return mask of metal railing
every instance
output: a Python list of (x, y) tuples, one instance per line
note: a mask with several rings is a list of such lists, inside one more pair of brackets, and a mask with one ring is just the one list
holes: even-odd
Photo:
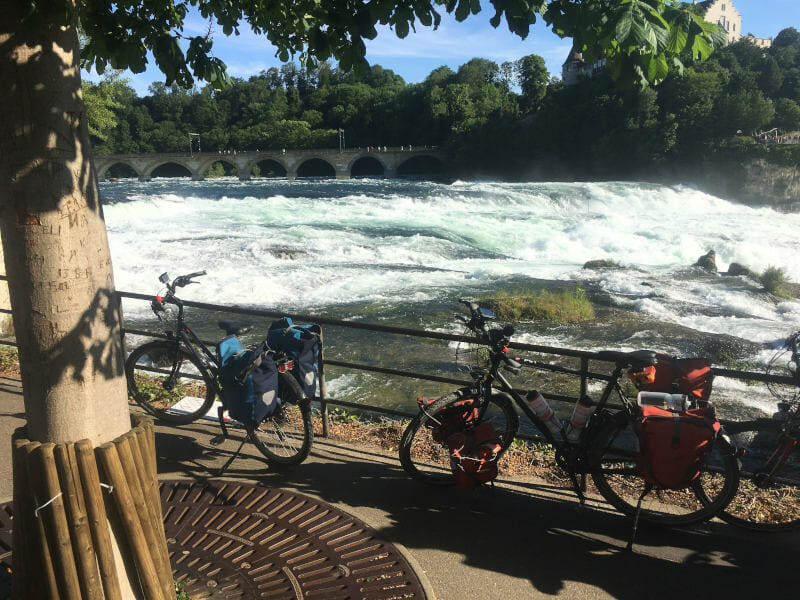
[[(314, 399), (320, 403), (323, 422), (323, 437), (328, 435), (328, 405), (399, 417), (412, 418), (415, 414), (369, 404), (349, 402), (328, 397), (325, 379), (325, 366), (331, 366), (346, 369), (448, 384), (461, 387), (471, 385), (471, 381), (427, 373), (389, 368), (333, 359), (325, 356), (325, 344), (319, 360), (320, 396)], [(312, 323), (380, 333), (451, 342), (479, 343), (475, 337), (469, 336), (336, 319), (307, 314), (255, 309), (189, 301), (183, 301), (184, 306), (198, 309), (267, 318), (291, 317), (294, 321)], [(585, 351), (542, 345), (512, 342), (509, 347), (513, 349), (580, 360), (580, 368), (574, 369), (546, 362), (536, 361), (534, 367), (541, 369), (573, 376), (580, 379), (580, 389), (578, 397), (554, 393), (545, 389), (541, 390), (549, 400), (574, 404), (579, 398), (586, 395), (589, 380), (609, 381), (610, 375), (591, 371), (589, 365), (591, 360), (607, 363), (598, 352)], [(763, 373), (714, 367), (712, 370), (715, 376), (752, 381), (794, 384), (793, 378), (771, 375)], [(163, 334), (122, 327), (123, 347), (125, 334), (159, 337), (167, 337)], [(151, 302), (153, 295), (118, 291), (118, 297)], [(541, 439), (535, 436), (519, 436), (531, 439)]]
[[(323, 421), (323, 436), (327, 436), (329, 419), (328, 404), (379, 414), (410, 418), (415, 414), (370, 404), (349, 402), (328, 397), (325, 376), (325, 366), (448, 384), (461, 387), (471, 385), (471, 381), (427, 373), (383, 367), (333, 359), (325, 356), (325, 344), (319, 359), (320, 395), (314, 399), (320, 403)], [(479, 343), (475, 337), (462, 335), (328, 318), (316, 315), (246, 308), (183, 300), (184, 306), (204, 310), (274, 319), (288, 317), (298, 321), (394, 335), (399, 335), (450, 342)], [(574, 403), (586, 394), (589, 380), (609, 381), (610, 375), (590, 371), (589, 364), (591, 360), (607, 363), (598, 352), (585, 351), (541, 345), (512, 342), (509, 347), (513, 349), (579, 360), (580, 367), (575, 369), (545, 362), (536, 362), (534, 367), (553, 372), (574, 376), (580, 379), (580, 389), (578, 397), (554, 393), (545, 389), (541, 390), (552, 401)], [(715, 376), (751, 381), (795, 384), (793, 378), (748, 371), (714, 367), (712, 370)], [(166, 338), (163, 333), (125, 327), (121, 306), (123, 298), (150, 302), (154, 295), (117, 291), (123, 349), (126, 335), (137, 335), (158, 338)], [(0, 344), (17, 346), (13, 340), (0, 340)], [(11, 314), (10, 310), (0, 308), (0, 314)], [(203, 341), (212, 345), (216, 341)]]

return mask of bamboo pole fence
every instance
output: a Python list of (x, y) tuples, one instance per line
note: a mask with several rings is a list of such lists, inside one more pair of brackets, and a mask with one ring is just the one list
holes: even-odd
[[(12, 590), (15, 598), (39, 598), (49, 600), (122, 600), (128, 583), (135, 597), (150, 600), (174, 600), (176, 594), (164, 532), (156, 468), (153, 422), (149, 417), (132, 415), (133, 427), (129, 432), (110, 442), (94, 448), (89, 440), (63, 444), (40, 443), (26, 439), (25, 427), (18, 429), (11, 440), (14, 478), (13, 501), (14, 506)], [(127, 582), (120, 582), (119, 572), (127, 573)], [(115, 552), (112, 540), (116, 540), (120, 551)], [(122, 560), (122, 569), (118, 569), (117, 560)]]

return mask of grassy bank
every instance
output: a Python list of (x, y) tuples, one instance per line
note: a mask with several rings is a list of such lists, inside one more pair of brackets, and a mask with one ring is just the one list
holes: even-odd
[(511, 321), (530, 320), (543, 321), (557, 323), (577, 323), (595, 320), (595, 314), (594, 309), (581, 285), (574, 290), (552, 291), (548, 290), (532, 291), (499, 291), (489, 296), (480, 299), (481, 304), (491, 308), (501, 320)]

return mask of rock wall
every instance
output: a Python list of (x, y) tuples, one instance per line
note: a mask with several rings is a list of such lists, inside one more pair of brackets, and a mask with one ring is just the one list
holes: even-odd
[(698, 186), (710, 193), (733, 200), (737, 200), (746, 204), (774, 206), (780, 210), (793, 211), (800, 211), (800, 164), (786, 165), (776, 164), (763, 158), (750, 158), (743, 160), (718, 160), (710, 161), (700, 167), (693, 178)]

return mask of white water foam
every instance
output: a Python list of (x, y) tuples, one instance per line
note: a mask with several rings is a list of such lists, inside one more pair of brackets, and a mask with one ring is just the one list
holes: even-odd
[[(156, 278), (164, 270), (176, 275), (205, 268), (209, 273), (200, 285), (184, 289), (184, 297), (193, 300), (306, 310), (358, 302), (422, 303), (456, 295), (463, 290), (490, 289), (527, 278), (579, 280), (608, 292), (615, 303), (671, 323), (710, 333), (727, 333), (760, 343), (785, 336), (800, 321), (800, 302), (776, 303), (750, 283), (695, 275), (686, 269), (711, 247), (716, 250), (720, 270), (737, 261), (759, 272), (771, 265), (781, 267), (792, 280), (800, 281), (800, 264), (797, 260), (799, 215), (731, 203), (690, 188), (630, 183), (534, 183), (458, 182), (450, 186), (420, 182), (356, 181), (247, 183), (230, 179), (205, 182), (161, 180), (149, 183), (116, 182), (102, 184), (104, 196), (120, 199), (105, 206), (118, 289), (150, 293), (157, 289)], [(581, 269), (584, 261), (607, 258), (630, 268), (601, 272)], [(147, 307), (139, 302), (132, 310), (146, 313)]]

